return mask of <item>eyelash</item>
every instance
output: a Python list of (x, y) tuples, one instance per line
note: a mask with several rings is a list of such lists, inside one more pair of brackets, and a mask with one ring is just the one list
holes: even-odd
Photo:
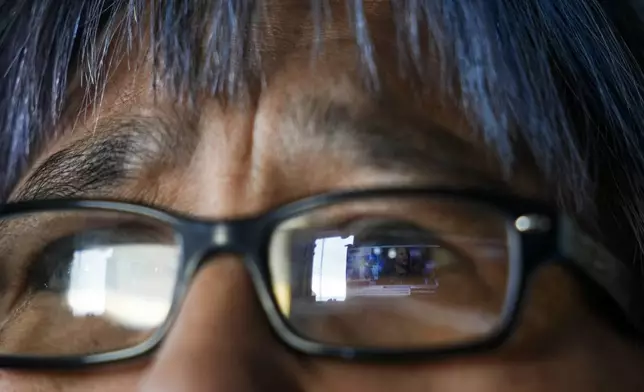
[(97, 228), (86, 231), (77, 230), (47, 243), (43, 246), (39, 246), (28, 254), (22, 257), (23, 263), (20, 267), (22, 271), (19, 275), (19, 279), (23, 282), (21, 286), (22, 292), (31, 285), (45, 281), (59, 271), (64, 265), (63, 263), (69, 263), (73, 258), (65, 257), (62, 261), (60, 255), (71, 256), (75, 250), (73, 246), (69, 246), (71, 241), (78, 240), (84, 245), (90, 246), (99, 243), (108, 243), (116, 245), (122, 242), (130, 242), (134, 239), (138, 241), (151, 240), (159, 241), (167, 239), (162, 237), (157, 231), (151, 230), (138, 222), (127, 221), (105, 228)]

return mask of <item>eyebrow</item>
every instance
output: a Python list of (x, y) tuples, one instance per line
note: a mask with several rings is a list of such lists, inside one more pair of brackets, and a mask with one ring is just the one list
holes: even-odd
[[(417, 175), (422, 178), (432, 174), (448, 174), (459, 180), (482, 187), (491, 187), (497, 190), (510, 191), (505, 180), (494, 175), (484, 168), (484, 160), (492, 156), (460, 137), (453, 131), (433, 122), (424, 119), (420, 121), (407, 118), (393, 117), (385, 110), (380, 111), (374, 110), (357, 115), (351, 113), (350, 105), (324, 102), (318, 99), (311, 99), (305, 105), (304, 114), (292, 114), (301, 118), (309, 117), (314, 124), (313, 136), (325, 140), (338, 139), (343, 143), (334, 143), (333, 147), (346, 150), (352, 156), (362, 160), (368, 166), (380, 169)], [(295, 107), (295, 111), (302, 110)]]
[(193, 132), (185, 132), (180, 139), (175, 136), (176, 130), (167, 123), (157, 117), (139, 117), (134, 116), (108, 120), (98, 124), (90, 135), (76, 141), (50, 156), (34, 170), (15, 193), (14, 201), (78, 197), (100, 194), (106, 190), (115, 188), (129, 180), (134, 179), (147, 167), (159, 161), (175, 161), (186, 155), (196, 142), (191, 140)]

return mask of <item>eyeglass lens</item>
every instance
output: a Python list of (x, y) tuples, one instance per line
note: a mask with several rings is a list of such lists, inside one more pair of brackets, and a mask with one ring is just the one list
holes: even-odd
[(428, 198), (378, 198), (332, 205), (286, 221), (277, 228), (271, 241), (269, 258), (273, 289), (280, 311), (297, 333), (312, 340), (344, 347), (386, 349), (428, 349), (473, 342), (486, 338), (498, 331), (506, 298), (510, 265), (506, 219), (498, 212), (480, 204)]
[(171, 227), (165, 223), (134, 214), (93, 210), (42, 212), (13, 217), (0, 222), (0, 267), (9, 285), (0, 289), (0, 354), (16, 354), (38, 356), (84, 355), (110, 352), (139, 345), (155, 332), (168, 316), (179, 273), (181, 243)]

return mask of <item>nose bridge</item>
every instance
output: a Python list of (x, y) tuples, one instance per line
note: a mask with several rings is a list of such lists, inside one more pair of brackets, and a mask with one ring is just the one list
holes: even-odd
[[(271, 390), (292, 390), (297, 383), (289, 369), (293, 366), (292, 359), (287, 350), (274, 337), (259, 301), (250, 275), (240, 259), (244, 252), (245, 241), (234, 241), (235, 234), (225, 231), (230, 225), (217, 223), (212, 226), (210, 237), (212, 241), (208, 252), (199, 259), (201, 267), (191, 281), (176, 320), (165, 339), (160, 351), (156, 357), (142, 390), (164, 391), (169, 390), (264, 390), (265, 385), (271, 385)], [(243, 233), (242, 225), (231, 225), (238, 230), (236, 234)]]
[(210, 223), (209, 238), (209, 244), (198, 259), (196, 272), (212, 263), (218, 263), (222, 260), (239, 264), (239, 266), (250, 279), (254, 295), (261, 301), (263, 288), (262, 281), (267, 271), (260, 261), (262, 256), (261, 245), (261, 239), (263, 234), (257, 220), (253, 219), (238, 219), (219, 221)]

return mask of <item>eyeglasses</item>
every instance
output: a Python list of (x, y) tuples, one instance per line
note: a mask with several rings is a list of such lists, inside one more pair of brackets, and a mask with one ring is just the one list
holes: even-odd
[(71, 200), (34, 201), (8, 204), (0, 209), (0, 367), (69, 367), (118, 361), (145, 355), (158, 346), (171, 325), (192, 278), (220, 252), (240, 254), (273, 330), (285, 344), (305, 354), (360, 359), (423, 358), (491, 349), (502, 344), (513, 331), (529, 277), (539, 267), (551, 261), (587, 275), (613, 298), (616, 306), (639, 327), (642, 318), (632, 301), (635, 286), (630, 273), (619, 261), (575, 226), (572, 220), (541, 203), (475, 190), (405, 188), (350, 191), (320, 195), (277, 208), (261, 216), (237, 220), (205, 221), (141, 205), (111, 201)]

